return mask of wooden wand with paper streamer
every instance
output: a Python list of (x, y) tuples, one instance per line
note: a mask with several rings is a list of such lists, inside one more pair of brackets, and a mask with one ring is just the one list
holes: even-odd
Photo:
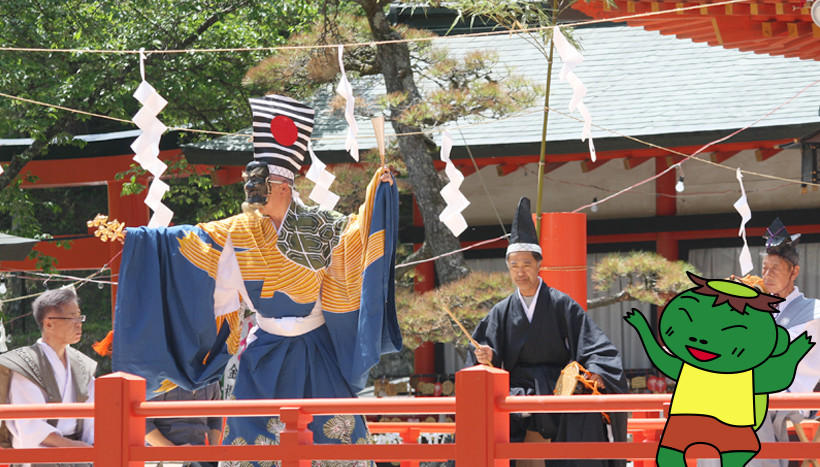
[(380, 158), (381, 167), (386, 168), (385, 163), (385, 149), (384, 126), (385, 121), (383, 116), (379, 116), (371, 118), (371, 123), (374, 129), (374, 132), (377, 143), (378, 150)]
[[(471, 335), (462, 324), (451, 310), (445, 305), (443, 307), (446, 312), (462, 331), (472, 345), (477, 349), (481, 346)], [(488, 365), (491, 367), (494, 367), (491, 361)]]

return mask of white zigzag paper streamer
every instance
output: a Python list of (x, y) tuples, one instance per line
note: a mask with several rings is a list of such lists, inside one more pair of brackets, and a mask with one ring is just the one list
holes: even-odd
[(576, 66), (582, 63), (584, 59), (583, 55), (568, 42), (561, 32), (559, 27), (553, 27), (553, 41), (563, 62), (563, 66), (560, 73), (560, 77), (562, 81), (567, 81), (573, 90), (573, 94), (569, 104), (569, 111), (572, 112), (577, 108), (583, 117), (584, 123), (581, 138), (582, 141), (588, 140), (590, 156), (592, 161), (596, 162), (596, 152), (591, 134), (591, 116), (583, 100), (586, 94), (587, 90), (582, 82), (573, 71)]
[[(8, 349), (6, 344), (7, 340), (6, 332), (4, 327), (3, 324), (2, 320), (0, 320), (0, 352), (6, 352)], [(2, 173), (2, 169), (0, 169), (0, 173)]]
[(738, 236), (742, 237), (743, 241), (743, 245), (739, 259), (741, 274), (745, 275), (753, 269), (753, 264), (749, 248), (747, 242), (745, 226), (752, 216), (742, 180), (742, 176), (741, 169), (738, 167), (736, 171), (736, 177), (739, 183), (741, 191), (741, 196), (733, 205), (741, 216), (741, 222)]
[(345, 143), (345, 147), (355, 161), (359, 162), (359, 150), (357, 141), (358, 129), (354, 114), (354, 98), (351, 84), (348, 80), (343, 63), (343, 45), (338, 45), (338, 61), (341, 73), (341, 77), (336, 90), (338, 94), (345, 98), (346, 103), (344, 113), (346, 121), (349, 125)]
[(154, 211), (147, 227), (167, 227), (174, 213), (160, 201), (170, 187), (159, 179), (168, 166), (158, 158), (160, 138), (167, 128), (157, 117), (160, 111), (167, 105), (167, 101), (145, 80), (144, 71), (144, 55), (141, 49), (140, 54), (140, 66), (142, 81), (133, 95), (143, 106), (133, 118), (134, 122), (142, 131), (139, 137), (130, 145), (135, 154), (133, 158), (138, 163), (147, 171), (152, 174), (153, 178), (144, 202)]
[(452, 140), (449, 134), (445, 131), (442, 135), (442, 139), (440, 155), (441, 160), (446, 163), (445, 172), (450, 182), (441, 190), (441, 195), (446, 204), (444, 209), (439, 216), (440, 221), (448, 227), (455, 236), (460, 235), (468, 226), (462, 212), (465, 209), (470, 205), (470, 201), (459, 191), (460, 187), (464, 180), (464, 176), (455, 166), (450, 159), (450, 154), (452, 147)]
[(335, 179), (335, 175), (326, 170), (326, 166), (315, 154), (309, 142), (308, 149), (312, 162), (306, 174), (306, 178), (314, 182), (315, 184), (309, 196), (309, 198), (319, 204), (320, 207), (325, 210), (333, 210), (341, 197), (328, 189)]

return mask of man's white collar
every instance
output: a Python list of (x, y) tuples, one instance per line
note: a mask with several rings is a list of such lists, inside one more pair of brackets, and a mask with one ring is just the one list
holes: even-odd
[(538, 276), (539, 283), (529, 305), (528, 306), (521, 293), (520, 288), (516, 289), (516, 293), (525, 312), (527, 318), (529, 322), (532, 322), (535, 306), (537, 301), (541, 286), (543, 282), (541, 278)]

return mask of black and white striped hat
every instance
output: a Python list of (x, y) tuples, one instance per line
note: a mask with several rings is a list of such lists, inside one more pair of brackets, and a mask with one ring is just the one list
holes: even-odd
[(277, 175), (293, 180), (305, 162), (308, 151), (308, 143), (313, 130), (314, 118), (314, 110), (302, 103), (288, 97), (277, 95), (269, 95), (259, 98), (249, 98), (253, 116), (253, 131), (254, 159), (268, 164), (269, 174)]

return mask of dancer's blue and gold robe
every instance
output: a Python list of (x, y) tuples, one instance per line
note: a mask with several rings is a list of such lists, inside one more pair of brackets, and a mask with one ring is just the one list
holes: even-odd
[[(230, 355), (238, 349), (240, 299), (257, 312), (257, 321), (273, 323), (279, 334), (267, 332), (261, 322), (241, 356), (235, 394), (238, 399), (352, 397), (363, 387), (369, 370), (383, 353), (400, 350), (401, 340), (396, 317), (394, 295), (395, 246), (397, 238), (398, 197), (395, 185), (378, 181), (382, 171), (377, 172), (368, 187), (365, 201), (357, 214), (346, 216), (293, 202), (278, 232), (269, 218), (246, 214), (193, 226), (128, 229), (123, 253), (115, 318), (113, 368), (146, 377), (149, 395), (167, 380), (189, 390), (218, 379)], [(280, 424), (275, 417), (230, 418), (225, 443), (277, 444)], [(310, 426), (316, 442), (361, 442), (368, 436), (362, 417), (316, 417)]]

